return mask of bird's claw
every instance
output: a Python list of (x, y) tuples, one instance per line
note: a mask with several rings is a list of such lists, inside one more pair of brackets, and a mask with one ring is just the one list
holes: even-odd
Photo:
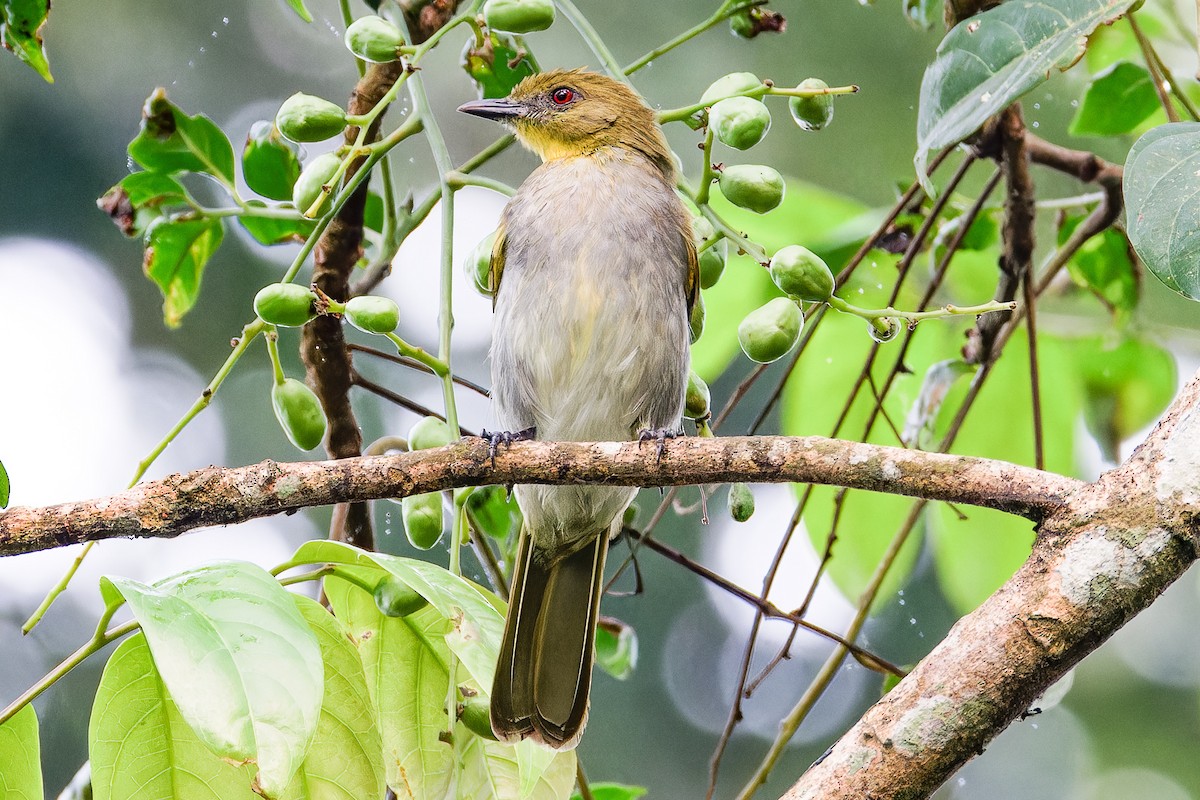
[(493, 468), (495, 468), (497, 452), (501, 444), (510, 447), (513, 442), (530, 440), (534, 439), (536, 432), (535, 426), (515, 432), (509, 431), (499, 431), (491, 432), (484, 430), (478, 435), (488, 443), (488, 454)]
[(682, 435), (682, 431), (673, 429), (665, 428), (651, 429), (647, 428), (640, 431), (638, 437), (639, 449), (643, 443), (650, 441), (656, 441), (656, 455), (657, 461), (661, 461), (665, 450), (665, 443), (667, 439), (673, 439)]

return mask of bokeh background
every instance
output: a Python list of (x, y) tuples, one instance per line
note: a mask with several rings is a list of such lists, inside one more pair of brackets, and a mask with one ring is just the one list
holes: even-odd
[[(13, 504), (36, 505), (115, 492), (125, 487), (139, 461), (194, 399), (227, 353), (228, 341), (250, 317), (253, 292), (280, 275), (294, 248), (265, 249), (234, 233), (208, 266), (199, 304), (178, 331), (163, 327), (157, 290), (141, 275), (139, 245), (120, 236), (93, 201), (131, 169), (124, 147), (137, 131), (141, 102), (158, 85), (188, 113), (207, 113), (239, 144), (253, 122), (272, 117), (281, 100), (298, 89), (340, 101), (357, 78), (334, 1), (310, 0), (316, 21), (306, 26), (279, 1), (150, 4), (115, 0), (99, 6), (56, 5), (46, 34), (55, 83), (49, 86), (7, 54), (0, 54), (0, 315), (0, 456), (11, 475)], [(1200, 638), (1195, 635), (1200, 583), (1194, 571), (1079, 668), (1034, 717), (1016, 724), (940, 792), (942, 798), (1200, 799)], [(838, 102), (834, 125), (818, 135), (801, 134), (781, 116), (754, 158), (871, 207), (887, 206), (911, 176), (919, 76), (941, 37), (909, 25), (898, 2), (784, 2), (773, 6), (788, 18), (787, 34), (744, 42), (720, 26), (646, 68), (635, 83), (653, 105), (687, 105), (715, 78), (738, 69), (790, 83), (811, 75), (864, 87), (860, 95)], [(589, 731), (580, 752), (590, 778), (645, 785), (658, 799), (703, 797), (709, 758), (728, 711), (751, 610), (650, 553), (641, 558), (644, 593), (607, 599), (605, 611), (635, 625), (640, 637), (639, 669), (625, 682), (597, 677)], [(33, 635), (22, 640), (18, 626), (77, 553), (72, 549), (0, 560), (0, 704), (6, 703), (89, 636), (100, 606), (95, 579), (106, 572), (150, 580), (213, 558), (245, 558), (270, 566), (328, 527), (327, 510), (163, 541), (105, 543), (89, 558), (73, 585)], [(279, 431), (270, 411), (268, 359), (256, 349), (243, 362), (212, 405), (153, 466), (151, 477), (212, 464), (301, 459)], [(749, 588), (757, 587), (794, 502), (787, 487), (760, 487), (754, 523), (739, 527), (723, 518), (721, 493), (711, 499), (713, 523), (702, 528), (694, 510), (660, 525), (659, 535)], [(759, 761), (778, 724), (830, 650), (827, 644), (801, 634), (789, 660), (754, 694), (723, 763), (720, 796), (730, 796)], [(907, 583), (883, 601), (862, 638), (893, 662), (914, 663), (942, 637), (955, 618), (924, 554)], [(48, 796), (55, 796), (86, 757), (86, 718), (102, 660), (92, 659), (38, 700)], [(800, 731), (761, 797), (777, 796), (880, 693), (880, 677), (850, 662)], [(627, 62), (702, 18), (716, 2), (593, 0), (579, 3), (621, 61)], [(403, 248), (385, 288), (402, 306), (402, 335), (418, 344), (433, 345), (437, 210)], [(462, 160), (495, 139), (496, 129), (453, 112), (475, 92), (457, 65), (463, 32), (427, 60), (423, 74), (455, 159)], [(1121, 161), (1130, 141), (1071, 139), (1064, 130), (1084, 87), (1083, 66), (1038, 88), (1026, 102), (1027, 121), (1049, 137)], [(1200, 364), (1197, 308), (1150, 280), (1138, 325), (1176, 352), (1182, 380)], [(490, 304), (462, 283), (456, 297), (456, 369), (485, 383)], [(504, 199), (481, 189), (460, 194), (455, 236), (459, 259), (493, 228)], [(596, 63), (565, 19), (530, 40), (543, 67)], [(367, 438), (406, 430), (416, 417), (359, 396), (357, 406)], [(422, 138), (407, 142), (396, 162), (406, 183), (428, 192), (436, 177)], [(788, 608), (805, 589), (817, 558), (802, 546), (791, 557), (775, 601)], [(417, 375), (368, 366), (376, 380), (434, 406), (440, 403), (438, 386)], [(821, 585), (812, 619), (835, 629), (846, 624), (853, 606), (833, 585)], [(377, 504), (382, 548), (412, 555), (400, 528), (399, 506)], [(486, 173), (517, 185), (535, 161), (515, 148), (486, 168)], [(740, 358), (712, 388), (719, 406), (750, 366)], [(464, 424), (482, 428), (490, 422), (485, 402), (464, 394)], [(1103, 465), (1094, 445), (1084, 442), (1076, 456), (1080, 477), (1092, 477)], [(1071, 182), (1038, 172), (1043, 197), (1079, 193)], [(785, 639), (787, 627), (766, 625), (761, 661)], [(681, 155), (694, 153), (694, 134), (673, 125), (671, 141)], [(290, 374), (300, 374), (295, 336), (284, 335), (281, 346)]]

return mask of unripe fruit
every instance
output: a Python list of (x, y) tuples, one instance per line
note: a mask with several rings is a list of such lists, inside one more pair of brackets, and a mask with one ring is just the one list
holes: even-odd
[(787, 298), (777, 297), (752, 312), (743, 319), (738, 328), (738, 338), (741, 348), (748, 357), (759, 363), (770, 363), (782, 357), (795, 345), (803, 324), (803, 316), (795, 303)]
[(707, 289), (716, 284), (723, 273), (726, 263), (728, 248), (728, 241), (723, 237), (713, 245), (701, 250), (705, 243), (716, 235), (712, 225), (705, 217), (697, 216), (692, 219), (693, 242), (698, 251), (698, 261), (700, 276), (700, 285), (701, 289)]
[(779, 172), (768, 166), (762, 165), (733, 165), (724, 168), (719, 179), (719, 185), (722, 193), (731, 203), (758, 213), (765, 213), (777, 207), (784, 197), (785, 189), (784, 181)]
[(298, 92), (285, 100), (277, 113), (275, 121), (278, 129), (287, 138), (296, 142), (316, 142), (330, 138), (342, 132), (346, 125), (346, 114), (344, 109), (325, 99)]
[(492, 297), (494, 292), (490, 284), (491, 278), (491, 256), (496, 236), (495, 231), (479, 242), (464, 261), (463, 268), (476, 290), (485, 297)]
[(300, 327), (316, 316), (313, 305), (318, 296), (307, 287), (289, 283), (274, 283), (262, 288), (256, 295), (253, 302), (255, 313), (266, 322), (282, 327)]
[(790, 245), (779, 250), (771, 260), (770, 273), (773, 281), (785, 294), (805, 300), (823, 302), (831, 296), (835, 287), (834, 276), (824, 261), (818, 256), (802, 246)]
[(544, 30), (551, 26), (555, 19), (555, 7), (552, 0), (487, 0), (482, 10), (488, 27), (497, 30), (520, 34)]
[(382, 334), (394, 332), (398, 324), (399, 312), (397, 304), (389, 298), (370, 295), (362, 295), (350, 299), (345, 305), (345, 317), (355, 327), (367, 333)]
[(369, 15), (354, 21), (347, 27), (344, 39), (346, 47), (356, 56), (363, 60), (376, 63), (384, 63), (396, 61), (400, 56), (400, 49), (406, 42), (400, 30), (390, 22), (378, 16)]
[(464, 698), (460, 715), (460, 719), (466, 728), (478, 736), (495, 741), (496, 736), (492, 729), (490, 721), (490, 705), (488, 699), (480, 694)]
[(700, 103), (710, 105), (721, 99), (762, 86), (762, 82), (754, 74), (747, 72), (739, 72), (726, 75), (711, 84), (701, 96)]
[(437, 492), (403, 497), (402, 503), (402, 518), (408, 540), (415, 547), (422, 550), (428, 550), (438, 543), (443, 533), (443, 509), (441, 495)]
[(293, 203), (298, 211), (305, 213), (322, 193), (322, 188), (332, 180), (342, 160), (334, 153), (326, 153), (315, 158), (306, 165), (293, 187), (292, 195)]
[(420, 450), (441, 447), (449, 444), (457, 439), (452, 434), (447, 423), (436, 417), (424, 417), (416, 422), (410, 430), (408, 436), (408, 442), (410, 451)]
[(696, 420), (703, 418), (710, 413), (710, 390), (705, 381), (692, 370), (689, 375), (685, 398), (685, 407), (684, 416)]
[(718, 140), (731, 147), (741, 150), (749, 149), (763, 139), (770, 127), (771, 115), (764, 103), (748, 97), (731, 97), (713, 104), (709, 112), (709, 124)]
[(404, 617), (419, 610), (429, 604), (428, 600), (413, 589), (396, 576), (389, 573), (379, 580), (374, 590), (374, 600), (379, 611), (386, 616), (393, 617)]
[[(792, 97), (789, 101), (789, 106), (793, 119), (800, 128), (807, 131), (815, 131), (820, 130), (832, 122), (834, 110), (833, 105), (833, 96), (826, 94), (822, 94), (809, 97)], [(800, 83), (797, 88), (804, 90), (820, 90), (829, 88), (827, 83), (817, 78), (808, 78)]]
[(272, 402), (276, 417), (287, 436), (294, 445), (303, 450), (311, 450), (321, 443), (326, 430), (326, 420), (318, 398), (303, 382), (292, 378), (287, 378), (281, 383), (274, 385), (272, 389)]
[(701, 336), (704, 330), (706, 318), (706, 312), (702, 293), (697, 292), (695, 300), (689, 317), (690, 343), (695, 343)]
[(739, 482), (731, 486), (728, 498), (728, 506), (731, 517), (737, 522), (744, 522), (750, 519), (755, 509), (755, 502), (753, 494), (750, 488), (747, 484)]

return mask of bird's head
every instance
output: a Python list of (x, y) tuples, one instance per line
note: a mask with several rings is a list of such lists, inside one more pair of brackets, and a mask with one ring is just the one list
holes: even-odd
[(554, 70), (527, 77), (514, 88), (507, 98), (478, 100), (462, 105), (458, 110), (511, 126), (520, 141), (546, 161), (566, 157), (592, 154), (606, 147), (620, 147), (642, 153), (670, 179), (674, 171), (670, 151), (653, 112), (628, 85), (602, 75), (578, 69), (570, 71)]

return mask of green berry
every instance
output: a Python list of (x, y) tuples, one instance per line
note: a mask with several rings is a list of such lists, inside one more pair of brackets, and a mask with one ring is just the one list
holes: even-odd
[(482, 10), (488, 27), (497, 30), (520, 34), (544, 30), (550, 27), (555, 19), (555, 7), (552, 0), (487, 0)]
[(427, 599), (418, 593), (398, 577), (389, 573), (379, 580), (374, 591), (374, 600), (379, 611), (386, 616), (393, 617), (405, 617), (428, 605)]
[(770, 127), (771, 117), (769, 110), (762, 102), (748, 97), (732, 97), (720, 101), (713, 105), (709, 112), (709, 124), (718, 140), (731, 147), (741, 150), (749, 149), (763, 139)]
[(738, 339), (743, 352), (750, 358), (759, 363), (770, 363), (780, 358), (793, 348), (797, 341), (803, 324), (803, 317), (797, 305), (788, 298), (777, 297), (752, 312), (743, 319), (738, 328)]
[(325, 99), (298, 92), (285, 100), (277, 113), (275, 123), (280, 132), (289, 139), (296, 142), (317, 142), (330, 138), (342, 132), (346, 126), (346, 113), (341, 107)]
[(694, 344), (701, 336), (704, 330), (706, 318), (706, 311), (703, 296), (700, 292), (697, 292), (694, 303), (692, 307), (689, 319), (690, 337), (690, 342)]
[(730, 516), (737, 522), (745, 522), (750, 519), (755, 510), (755, 502), (753, 494), (750, 488), (747, 484), (739, 482), (731, 486), (728, 498), (728, 505)]
[(256, 295), (253, 302), (255, 313), (266, 322), (282, 327), (300, 327), (317, 316), (313, 305), (318, 298), (316, 294), (307, 287), (289, 283), (274, 283), (262, 288)]
[(389, 298), (370, 295), (362, 295), (350, 299), (345, 305), (345, 317), (353, 326), (367, 333), (382, 334), (394, 332), (398, 324), (399, 312), (397, 304)]
[(706, 417), (710, 412), (710, 391), (708, 385), (692, 370), (689, 375), (685, 398), (685, 407), (684, 416), (696, 420)]
[(834, 276), (824, 261), (818, 256), (802, 246), (792, 245), (779, 249), (771, 260), (770, 273), (773, 281), (784, 293), (804, 300), (824, 302), (833, 294), (835, 286)]
[(491, 285), (491, 256), (497, 232), (493, 232), (479, 242), (463, 263), (464, 270), (477, 291), (485, 297), (494, 297), (494, 291)]
[(346, 47), (356, 56), (365, 61), (377, 63), (386, 63), (398, 60), (400, 56), (400, 48), (404, 46), (405, 40), (402, 33), (394, 24), (378, 16), (369, 15), (354, 21), (347, 27), (344, 39)]
[(408, 438), (409, 450), (413, 451), (446, 446), (458, 438), (453, 436), (447, 423), (439, 418), (430, 416), (418, 420), (409, 431)]
[(317, 396), (301, 381), (288, 377), (281, 383), (275, 385), (272, 390), (272, 402), (276, 417), (291, 442), (301, 450), (311, 450), (320, 444), (324, 436), (326, 428), (326, 419)]
[(466, 728), (478, 736), (495, 741), (497, 737), (492, 729), (490, 721), (490, 703), (486, 697), (477, 694), (464, 699), (460, 714), (460, 719)]
[[(834, 112), (832, 95), (825, 94), (808, 97), (792, 97), (789, 101), (789, 106), (793, 119), (800, 128), (807, 131), (818, 131), (830, 124)], [(797, 88), (803, 90), (818, 90), (829, 89), (828, 84), (818, 78), (808, 78), (800, 83)]]
[(709, 247), (701, 249), (710, 239), (716, 235), (712, 224), (702, 216), (697, 216), (692, 219), (693, 242), (698, 252), (698, 258), (700, 277), (700, 285), (701, 289), (707, 289), (716, 284), (720, 278), (725, 268), (728, 250), (728, 242), (724, 237)]
[(701, 96), (700, 103), (707, 105), (711, 105), (717, 101), (749, 90), (761, 87), (762, 83), (758, 77), (748, 72), (739, 72), (726, 75), (711, 84)]
[(424, 494), (407, 496), (402, 499), (402, 518), (408, 540), (415, 547), (421, 550), (428, 550), (438, 543), (443, 533), (443, 508), (440, 494), (435, 492)]
[(305, 213), (322, 194), (323, 187), (331, 182), (341, 163), (341, 159), (333, 153), (327, 153), (316, 157), (306, 165), (293, 187), (292, 194), (293, 203), (298, 211)]
[(722, 194), (733, 204), (761, 214), (776, 208), (784, 197), (785, 189), (784, 181), (779, 172), (768, 166), (762, 165), (733, 165), (724, 168), (719, 179), (719, 184)]

